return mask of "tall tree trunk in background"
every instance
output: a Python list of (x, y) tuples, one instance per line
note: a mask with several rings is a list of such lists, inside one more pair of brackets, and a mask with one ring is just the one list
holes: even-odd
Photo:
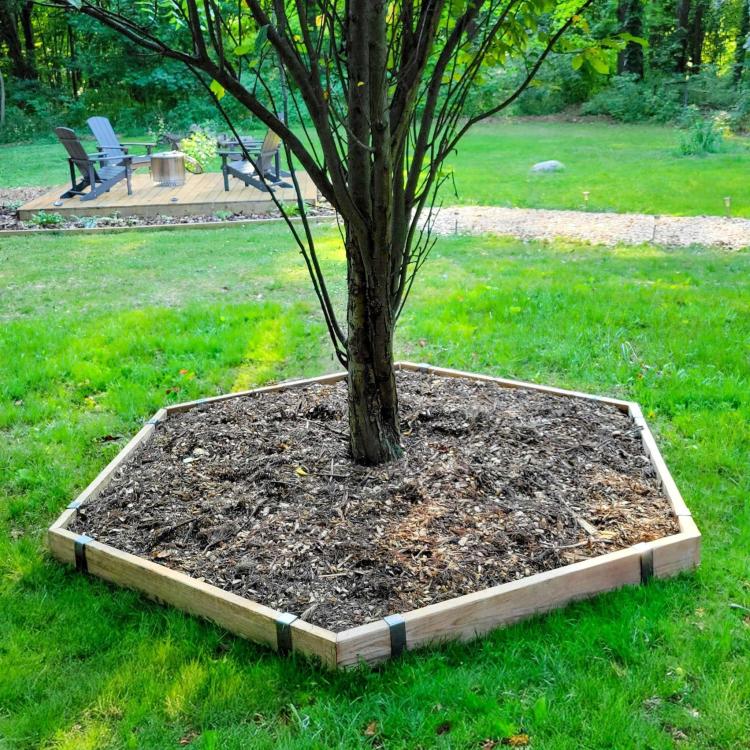
[(708, 8), (709, 0), (697, 0), (690, 22), (688, 40), (688, 55), (693, 65), (692, 72), (699, 72), (702, 62), (703, 47), (705, 36), (705, 30), (704, 19), (705, 13)]
[(676, 50), (675, 63), (675, 70), (683, 74), (687, 69), (687, 63), (689, 59), (688, 45), (690, 18), (691, 0), (678, 0), (677, 5), (675, 37)]
[(11, 76), (23, 79), (32, 79), (36, 77), (34, 68), (29, 65), (25, 56), (18, 28), (18, 19), (13, 8), (6, 2), (0, 2), (0, 40), (4, 41), (8, 50), (8, 57), (10, 61), (10, 72)]
[(710, 0), (697, 0), (693, 2), (689, 0), (678, 0), (677, 9), (675, 38), (677, 49), (675, 71), (683, 73), (689, 69), (693, 72), (698, 72), (702, 63), (703, 44), (705, 36), (704, 17)]
[(745, 64), (747, 53), (746, 45), (750, 36), (750, 0), (742, 0), (742, 4), (740, 21), (736, 44), (735, 61), (733, 73), (733, 79), (735, 83), (739, 83), (742, 79), (745, 68)]
[[(620, 30), (638, 37), (643, 37), (643, 16), (644, 10), (642, 0), (620, 0), (618, 7), (618, 19), (620, 23)], [(618, 74), (634, 74), (641, 80), (644, 76), (644, 53), (642, 45), (634, 42), (628, 42), (625, 48), (618, 54)]]
[(3, 75), (1, 70), (0, 73), (0, 128), (4, 127), (5, 121), (5, 84)]
[(76, 100), (78, 99), (79, 77), (76, 61), (75, 39), (73, 27), (68, 23), (67, 30), (67, 36), (69, 63), (68, 67), (69, 75), (69, 81), (73, 98)]
[(22, 5), (20, 20), (24, 38), (25, 58), (27, 66), (33, 78), (38, 78), (36, 63), (36, 56), (32, 15), (34, 7), (33, 2), (26, 2)]

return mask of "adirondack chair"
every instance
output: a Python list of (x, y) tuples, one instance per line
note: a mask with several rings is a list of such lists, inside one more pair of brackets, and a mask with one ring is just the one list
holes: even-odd
[(237, 140), (222, 142), (233, 150), (219, 150), (222, 161), (222, 170), (225, 191), (229, 191), (229, 177), (231, 176), (242, 181), (246, 186), (251, 185), (260, 190), (268, 191), (277, 188), (290, 188), (294, 186), (283, 178), (291, 176), (289, 172), (282, 171), (280, 167), (280, 152), (281, 138), (270, 129), (261, 143), (249, 138), (242, 138), (242, 143), (250, 154), (253, 159), (254, 164), (247, 160), (239, 145)]
[[(75, 132), (69, 128), (59, 127), (54, 131), (68, 153), (71, 182), (71, 189), (59, 197), (63, 199), (79, 195), (82, 201), (91, 200), (108, 191), (122, 179), (126, 179), (128, 195), (132, 195), (132, 157), (128, 155), (113, 155), (100, 152), (92, 154), (87, 154)], [(81, 173), (81, 179), (76, 183), (76, 169)]]
[(131, 155), (132, 168), (144, 165), (150, 165), (152, 150), (156, 145), (155, 143), (125, 142), (120, 142), (108, 118), (100, 116), (88, 118), (87, 123), (97, 142), (101, 152), (115, 156), (122, 156), (129, 155), (129, 148), (133, 146), (145, 147), (147, 153), (143, 155)]

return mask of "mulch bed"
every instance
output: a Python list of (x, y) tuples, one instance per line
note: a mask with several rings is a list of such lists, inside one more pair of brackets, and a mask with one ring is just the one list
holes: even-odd
[(173, 417), (157, 427), (151, 439), (116, 475), (104, 492), (81, 509), (72, 528), (126, 551), (149, 558), (225, 589), (333, 630), (343, 629), (675, 533), (679, 530), (642, 447), (639, 432), (626, 415), (610, 405), (467, 380), (398, 373), (405, 456), (394, 463), (374, 468), (355, 465), (347, 455), (346, 384), (319, 385), (208, 404)]

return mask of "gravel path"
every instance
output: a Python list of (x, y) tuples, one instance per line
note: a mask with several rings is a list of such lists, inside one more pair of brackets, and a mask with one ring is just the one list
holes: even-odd
[[(669, 246), (687, 246), (692, 245), (713, 246), (733, 250), (750, 247), (750, 219), (709, 216), (688, 217), (635, 214), (601, 213), (561, 210), (509, 208), (482, 206), (441, 208), (435, 223), (435, 231), (440, 234), (482, 234), (489, 233), (538, 240), (570, 239), (605, 245), (650, 243)], [(45, 188), (16, 188), (12, 189), (0, 189), (0, 228), (18, 228), (14, 209), (3, 212), (3, 206), (12, 201), (27, 201), (44, 192)]]
[(516, 209), (496, 207), (468, 206), (442, 208), (437, 217), (434, 229), (438, 234), (481, 234), (488, 233), (513, 236), (524, 239), (551, 240), (559, 237), (606, 245), (652, 243), (660, 245), (682, 246), (697, 245), (722, 247), (733, 251), (750, 246), (750, 219), (728, 218), (713, 216), (686, 217), (533, 209)]

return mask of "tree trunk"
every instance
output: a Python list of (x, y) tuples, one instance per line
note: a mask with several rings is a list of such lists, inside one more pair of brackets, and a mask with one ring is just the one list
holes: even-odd
[(747, 52), (746, 46), (750, 33), (750, 0), (742, 0), (742, 6), (739, 29), (736, 41), (735, 63), (733, 73), (733, 81), (738, 84), (742, 79), (745, 68), (745, 63)]
[(702, 55), (705, 36), (704, 16), (707, 9), (707, 0), (698, 0), (690, 24), (688, 44), (688, 51), (689, 57), (693, 65), (692, 69), (694, 73), (698, 73), (702, 65)]
[(32, 16), (34, 8), (33, 2), (25, 2), (21, 10), (21, 26), (23, 31), (26, 65), (31, 77), (36, 78), (38, 77), (36, 62), (34, 32), (32, 20)]
[(399, 457), (403, 452), (400, 439), (398, 401), (393, 362), (394, 317), (391, 307), (391, 297), (387, 274), (366, 272), (363, 257), (372, 258), (375, 254), (366, 246), (367, 240), (351, 238), (347, 242), (348, 272), (348, 393), (350, 444), (353, 458), (358, 462), (373, 465), (387, 462)]
[(18, 31), (18, 20), (12, 8), (0, 1), (0, 40), (5, 41), (10, 62), (10, 76), (27, 80), (35, 78), (35, 71), (28, 63), (24, 55), (22, 43)]
[(688, 45), (691, 0), (678, 0), (677, 6), (676, 29), (675, 33), (676, 53), (675, 68), (677, 72), (684, 73), (687, 69), (687, 63), (689, 58)]
[[(642, 0), (620, 0), (618, 7), (618, 19), (621, 25), (621, 31), (626, 32), (638, 37), (643, 36), (643, 7)], [(642, 45), (631, 41), (626, 46), (618, 55), (618, 74), (626, 73), (635, 75), (642, 80), (644, 76), (644, 53)]]
[(0, 73), (0, 128), (4, 127), (5, 121), (5, 84), (3, 75), (1, 70)]

